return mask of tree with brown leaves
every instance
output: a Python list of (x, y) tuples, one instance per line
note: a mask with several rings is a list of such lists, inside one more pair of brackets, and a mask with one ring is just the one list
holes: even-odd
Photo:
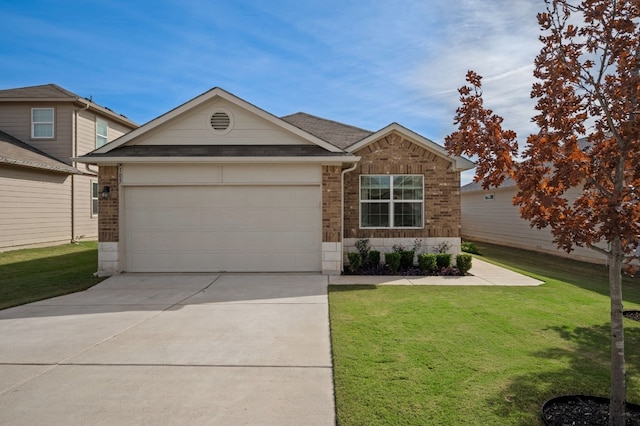
[[(466, 78), (468, 85), (459, 89), (461, 103), (454, 120), (459, 129), (446, 138), (446, 147), (452, 154), (478, 157), (475, 181), (482, 183), (483, 188), (497, 187), (507, 178), (513, 178), (519, 188), (513, 204), (520, 206), (520, 215), (538, 229), (549, 227), (558, 247), (570, 252), (574, 246), (585, 246), (604, 254), (608, 260), (611, 307), (611, 392), (610, 425), (624, 425), (626, 393), (621, 269), (629, 263), (637, 249), (640, 235), (640, 53), (640, 2), (636, 0), (545, 0), (547, 10), (538, 14), (543, 46), (535, 61), (534, 75), (537, 79), (532, 88), (531, 97), (537, 99), (537, 114), (533, 118), (539, 133), (530, 135), (518, 162), (518, 146), (514, 132), (502, 129), (502, 118), (483, 106), (481, 76), (470, 70)], [(577, 199), (567, 193), (571, 189), (580, 191)]]

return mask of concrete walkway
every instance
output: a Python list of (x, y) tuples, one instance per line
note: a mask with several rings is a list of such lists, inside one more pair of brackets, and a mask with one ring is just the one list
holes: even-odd
[(335, 425), (335, 418), (328, 316), (327, 277), (316, 275), (137, 275), (114, 276), (86, 291), (0, 311), (0, 425), (259, 425)]
[(503, 268), (474, 257), (470, 272), (471, 276), (458, 277), (454, 276), (407, 277), (401, 276), (332, 276), (328, 278), (331, 285), (347, 285), (354, 284), (377, 285), (402, 285), (477, 286), (537, 286), (545, 283), (544, 282)]

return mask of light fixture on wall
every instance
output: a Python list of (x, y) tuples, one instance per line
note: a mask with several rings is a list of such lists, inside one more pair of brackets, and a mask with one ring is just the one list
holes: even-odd
[(105, 199), (109, 197), (110, 189), (110, 187), (108, 186), (104, 186), (102, 191), (101, 193), (101, 197)]

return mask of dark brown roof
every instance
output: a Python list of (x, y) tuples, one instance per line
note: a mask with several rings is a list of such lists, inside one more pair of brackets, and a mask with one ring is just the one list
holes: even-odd
[(69, 174), (82, 174), (79, 170), (29, 145), (6, 133), (0, 131), (0, 164), (5, 164), (40, 169), (55, 172)]
[(310, 156), (338, 156), (345, 155), (345, 153), (334, 153), (316, 145), (134, 145), (130, 146), (122, 146), (103, 154), (92, 152), (82, 157), (85, 158), (116, 157), (266, 157), (289, 156), (303, 157)]
[(342, 123), (314, 116), (303, 112), (281, 117), (282, 120), (307, 132), (339, 148), (343, 149), (373, 134), (374, 132), (366, 130)]

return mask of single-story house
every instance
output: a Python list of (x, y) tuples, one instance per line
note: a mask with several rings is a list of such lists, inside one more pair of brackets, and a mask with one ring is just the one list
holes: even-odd
[(121, 272), (312, 271), (334, 274), (341, 273), (345, 253), (361, 238), (368, 238), (374, 248), (389, 252), (394, 244), (412, 245), (415, 239), (421, 239), (425, 250), (446, 242), (454, 253), (460, 249), (460, 171), (472, 168), (473, 163), (465, 159), (451, 156), (439, 145), (395, 123), (373, 132), (303, 113), (299, 113), (279, 118), (219, 88), (214, 88), (77, 160), (99, 166), (99, 274), (108, 275)]
[[(606, 263), (606, 257), (598, 252), (585, 247), (575, 247), (571, 254), (559, 249), (553, 241), (553, 237), (549, 228), (539, 229), (530, 226), (528, 221), (520, 217), (519, 207), (513, 205), (513, 199), (517, 192), (516, 184), (512, 179), (508, 179), (496, 189), (484, 190), (480, 183), (470, 183), (463, 186), (461, 191), (462, 205), (462, 238), (474, 241), (491, 243), (541, 252), (588, 262), (602, 264)], [(569, 200), (578, 198), (579, 189), (575, 188), (566, 193)]]

